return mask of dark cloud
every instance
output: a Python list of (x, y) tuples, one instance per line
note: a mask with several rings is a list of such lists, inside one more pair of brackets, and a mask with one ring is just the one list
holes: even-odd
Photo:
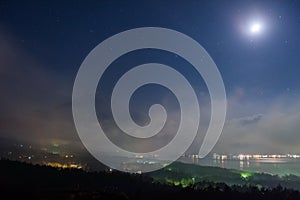
[[(253, 105), (253, 111), (258, 107), (264, 107), (264, 114), (254, 114), (249, 116), (230, 119), (225, 125), (223, 132), (217, 145), (214, 150), (222, 152), (249, 153), (300, 153), (299, 143), (300, 145), (300, 107), (299, 100), (290, 101), (289, 98), (283, 97), (274, 99), (272, 103), (266, 103), (263, 101), (260, 102), (261, 105), (257, 104)], [(235, 110), (235, 107), (230, 107), (229, 110)], [(235, 105), (239, 108), (239, 103)], [(243, 101), (244, 105), (248, 103)], [(228, 116), (229, 119), (231, 116)]]
[(263, 114), (255, 114), (257, 115), (249, 116), (238, 119), (239, 123), (241, 123), (242, 125), (253, 124), (251, 123), (256, 123), (261, 120), (261, 119), (263, 116)]
[(0, 76), (1, 74), (0, 85), (1, 96), (0, 103), (0, 137), (7, 137), (16, 138), (32, 142), (45, 143), (54, 140), (66, 140), (70, 142), (74, 140), (78, 140), (73, 124), (70, 104), (63, 109), (58, 106), (66, 101), (70, 101), (71, 91), (66, 89), (70, 83), (64, 80), (62, 76), (50, 70), (48, 66), (40, 61), (23, 49), (18, 40), (2, 30), (0, 33)]

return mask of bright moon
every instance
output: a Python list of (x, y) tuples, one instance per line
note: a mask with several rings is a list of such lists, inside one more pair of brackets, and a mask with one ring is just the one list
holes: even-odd
[(261, 32), (261, 27), (262, 29), (261, 24), (257, 23), (254, 24), (250, 26), (250, 31), (253, 33), (257, 33)]

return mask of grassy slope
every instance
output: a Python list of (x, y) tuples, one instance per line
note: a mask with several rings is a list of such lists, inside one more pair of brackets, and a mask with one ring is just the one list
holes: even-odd
[(300, 177), (294, 176), (289, 176), (281, 177), (268, 174), (256, 173), (248, 172), (232, 169), (225, 169), (216, 167), (201, 166), (176, 162), (165, 168), (155, 172), (149, 173), (150, 176), (156, 180), (165, 183), (174, 183), (175, 185), (184, 183), (184, 184), (188, 183), (204, 181), (223, 182), (229, 185), (242, 185), (247, 184), (259, 186), (270, 187), (275, 187), (280, 184), (284, 187), (300, 190)]

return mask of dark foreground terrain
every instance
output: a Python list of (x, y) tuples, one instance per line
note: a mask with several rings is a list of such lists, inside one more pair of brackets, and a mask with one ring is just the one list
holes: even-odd
[(193, 199), (272, 199), (300, 199), (299, 191), (291, 189), (287, 189), (280, 186), (270, 189), (263, 187), (252, 186), (248, 184), (244, 185), (233, 185), (229, 186), (223, 183), (218, 183), (205, 181), (195, 182), (189, 184), (182, 187), (184, 185), (162, 183), (151, 178), (149, 174), (141, 175), (132, 174), (117, 172), (87, 172), (75, 169), (62, 169), (28, 164), (15, 161), (4, 160), (0, 160), (1, 188), (0, 198), (3, 199)]

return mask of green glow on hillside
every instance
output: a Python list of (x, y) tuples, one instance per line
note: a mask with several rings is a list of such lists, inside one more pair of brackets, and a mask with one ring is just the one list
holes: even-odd
[(166, 183), (171, 184), (175, 186), (179, 186), (180, 184), (183, 188), (193, 185), (195, 183), (195, 179), (193, 178), (183, 178), (179, 181), (180, 180), (175, 180), (167, 178), (165, 179)]
[(167, 171), (172, 171), (172, 168), (169, 167), (168, 169), (167, 167)]
[(247, 172), (243, 172), (239, 175), (241, 175), (241, 178), (246, 179), (252, 176), (254, 174)]

